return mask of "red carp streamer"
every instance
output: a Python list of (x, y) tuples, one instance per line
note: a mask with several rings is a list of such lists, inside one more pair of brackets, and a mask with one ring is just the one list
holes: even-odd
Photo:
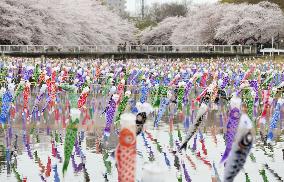
[(203, 163), (209, 167), (211, 170), (212, 166), (211, 164), (210, 161), (206, 160), (206, 158), (201, 156), (200, 152), (198, 151), (196, 154), (197, 158), (201, 160), (202, 162), (203, 160)]
[(186, 155), (186, 157), (190, 163), (193, 169), (196, 170), (196, 165), (190, 157), (189, 155)]
[(196, 101), (200, 102), (201, 98), (204, 97), (207, 92), (208, 88), (205, 88), (196, 99)]
[(119, 104), (122, 98), (122, 96), (124, 92), (125, 81), (123, 78), (118, 85), (117, 88), (117, 93), (119, 96), (119, 98), (117, 104)]
[(49, 77), (46, 81), (47, 86), (48, 90), (48, 93), (50, 97), (50, 101), (49, 103), (51, 108), (53, 108), (55, 106), (56, 92), (56, 86), (55, 81), (56, 77), (56, 73), (57, 72), (53, 71), (50, 79)]
[(15, 119), (16, 114), (16, 110), (15, 106), (12, 105), (11, 109), (10, 110), (10, 114), (11, 120)]
[(206, 86), (206, 82), (208, 77), (208, 73), (206, 72), (202, 75), (200, 83), (200, 87), (205, 87)]
[(200, 141), (202, 145), (202, 148), (203, 154), (207, 156), (207, 151), (204, 141), (204, 139), (200, 140)]
[(62, 75), (61, 83), (62, 82), (67, 81), (67, 80), (69, 76), (68, 72), (65, 68)]
[(144, 132), (146, 133), (148, 138), (152, 141), (156, 141), (155, 140), (152, 135), (152, 134), (148, 132), (145, 130)]
[(79, 109), (83, 107), (85, 104), (86, 103), (89, 92), (89, 88), (87, 87), (85, 87), (82, 92), (78, 101), (78, 107)]
[(30, 90), (30, 84), (31, 83), (27, 82), (23, 92), (24, 102), (24, 108), (23, 108), (26, 113), (27, 113), (29, 105), (28, 107), (28, 100), (29, 102), (28, 98), (29, 100)]
[(38, 80), (38, 84), (40, 85), (45, 79), (46, 73), (44, 72), (42, 72), (39, 77)]
[(84, 113), (83, 111), (84, 117), (82, 123), (82, 125), (86, 125), (87, 121), (89, 121), (91, 118), (89, 114), (89, 113), (88, 109), (84, 109)]
[(263, 90), (262, 93), (263, 107), (261, 116), (259, 122), (259, 124), (265, 124), (266, 122), (266, 118), (269, 111), (270, 105), (270, 90)]
[(51, 160), (49, 156), (48, 158), (48, 162), (46, 168), (45, 176), (48, 177), (50, 176), (51, 170)]
[(55, 122), (56, 120), (58, 122), (60, 119), (59, 109), (55, 109), (54, 114), (55, 118)]
[(252, 66), (250, 69), (245, 75), (242, 80), (242, 81), (246, 80), (251, 76), (255, 69), (255, 66)]

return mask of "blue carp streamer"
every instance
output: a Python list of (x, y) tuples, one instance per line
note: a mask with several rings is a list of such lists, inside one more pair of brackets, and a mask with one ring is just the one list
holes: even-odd
[(274, 140), (273, 139), (273, 131), (277, 126), (278, 121), (280, 121), (280, 116), (281, 108), (284, 102), (284, 100), (283, 99), (279, 99), (277, 103), (276, 107), (270, 122), (270, 125), (268, 133), (268, 141)]

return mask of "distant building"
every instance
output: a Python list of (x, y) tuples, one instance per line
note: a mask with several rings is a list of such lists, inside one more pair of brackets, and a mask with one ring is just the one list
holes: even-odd
[(103, 1), (107, 6), (116, 11), (120, 12), (120, 13), (125, 11), (126, 7), (126, 0), (103, 0)]

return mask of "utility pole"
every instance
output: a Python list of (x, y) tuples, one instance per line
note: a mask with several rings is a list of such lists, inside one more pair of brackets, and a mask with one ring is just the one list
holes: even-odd
[(272, 37), (272, 56), (274, 56), (274, 37)]
[(145, 0), (142, 0), (141, 7), (141, 15), (143, 20), (145, 15), (144, 13), (146, 12), (144, 12), (145, 10)]

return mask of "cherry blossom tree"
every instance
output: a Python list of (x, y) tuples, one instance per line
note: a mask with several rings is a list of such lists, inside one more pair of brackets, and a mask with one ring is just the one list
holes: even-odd
[(78, 45), (84, 44), (93, 45), (105, 45), (116, 44), (135, 40), (134, 36), (136, 29), (133, 24), (130, 23), (126, 20), (121, 19), (118, 15), (112, 12), (95, 0), (27, 0), (23, 1), (15, 0), (2, 0), (0, 4), (0, 44), (27, 44)]
[[(256, 4), (263, 1), (264, 0), (222, 0), (219, 2), (226, 3), (245, 3)], [(282, 0), (269, 0), (269, 2), (277, 4), (281, 7), (280, 8), (284, 10), (284, 1)]]
[(152, 45), (171, 44), (170, 38), (172, 35), (173, 31), (178, 24), (182, 22), (184, 18), (180, 17), (169, 17), (164, 20), (155, 27), (149, 27), (140, 33), (141, 38), (140, 38), (142, 43), (145, 44)]
[(141, 33), (141, 38), (144, 43), (159, 44), (167, 43), (168, 44), (186, 44), (190, 45), (205, 44), (242, 44), (265, 43), (271, 41), (271, 37), (284, 36), (284, 16), (282, 11), (278, 5), (266, 1), (256, 4), (222, 4), (202, 5), (190, 8), (187, 17), (178, 19), (179, 21), (172, 19), (167, 19), (159, 24), (155, 27), (146, 30)]
[(218, 40), (226, 44), (235, 44), (239, 43), (244, 44), (261, 43), (265, 43), (270, 41), (272, 37), (276, 37), (279, 33), (284, 35), (284, 18), (282, 10), (275, 4), (267, 2), (262, 2), (255, 5), (251, 4), (227, 5), (228, 11), (222, 12), (224, 13), (216, 32), (214, 39)]
[(214, 43), (214, 38), (216, 31), (216, 26), (217, 28), (222, 17), (223, 11), (225, 10), (224, 5), (218, 5), (220, 4), (216, 5), (204, 5), (193, 8), (190, 10), (188, 16), (177, 26), (173, 32), (172, 36), (170, 37), (170, 41), (174, 44), (205, 44)]

